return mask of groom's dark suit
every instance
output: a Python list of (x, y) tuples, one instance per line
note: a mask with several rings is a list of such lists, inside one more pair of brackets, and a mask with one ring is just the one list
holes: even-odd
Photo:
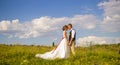
[(72, 54), (76, 55), (75, 54), (75, 46), (76, 42), (75, 44), (76, 38), (76, 34), (75, 30), (71, 29), (69, 33), (69, 43), (70, 41), (73, 37), (72, 43), (71, 41), (72, 46), (71, 44), (71, 50)]
[[(76, 39), (76, 33), (75, 31), (76, 30), (71, 30), (69, 33), (69, 42), (71, 40), (72, 36), (73, 35), (74, 37), (73, 36), (73, 41), (77, 40)], [(73, 34), (72, 33), (72, 31), (74, 31), (75, 33)]]

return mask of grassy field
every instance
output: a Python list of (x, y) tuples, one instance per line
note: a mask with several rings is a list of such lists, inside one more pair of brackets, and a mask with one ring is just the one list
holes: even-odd
[(77, 47), (76, 50), (76, 56), (72, 56), (72, 55), (67, 59), (60, 59), (50, 60), (46, 60), (38, 58), (35, 58), (35, 54), (39, 53), (43, 53), (49, 51), (53, 49), (53, 47), (41, 46), (30, 46), (14, 45), (5, 45), (1, 44), (0, 47), (0, 65), (120, 65), (120, 44), (112, 45), (97, 45), (89, 47)]

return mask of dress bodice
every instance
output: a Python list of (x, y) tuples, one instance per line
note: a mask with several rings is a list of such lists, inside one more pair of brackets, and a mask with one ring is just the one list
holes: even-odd
[(65, 36), (66, 32), (67, 31), (63, 31), (63, 38), (67, 37)]

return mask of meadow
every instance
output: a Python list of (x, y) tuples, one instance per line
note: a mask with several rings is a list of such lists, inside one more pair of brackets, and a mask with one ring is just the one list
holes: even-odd
[(74, 56), (71, 54), (69, 58), (65, 59), (60, 59), (50, 60), (46, 60), (39, 58), (35, 58), (35, 54), (39, 53), (43, 53), (51, 50), (55, 47), (43, 46), (38, 46), (30, 45), (32, 46), (20, 45), (10, 45), (0, 44), (0, 65), (120, 65), (120, 44), (104, 45), (96, 45), (88, 47), (76, 47), (76, 56)]

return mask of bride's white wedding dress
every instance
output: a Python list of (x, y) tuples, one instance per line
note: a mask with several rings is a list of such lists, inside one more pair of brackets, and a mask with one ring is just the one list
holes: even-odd
[[(69, 57), (70, 51), (70, 49), (68, 45), (67, 46), (67, 41), (65, 40), (67, 40), (64, 35), (63, 33), (63, 37), (63, 38), (59, 44), (58, 43), (57, 47), (52, 50), (52, 51), (44, 53), (45, 54), (37, 54), (34, 56), (38, 58), (49, 59), (53, 59), (60, 58), (64, 58), (64, 59)], [(63, 31), (64, 34), (65, 31)]]

